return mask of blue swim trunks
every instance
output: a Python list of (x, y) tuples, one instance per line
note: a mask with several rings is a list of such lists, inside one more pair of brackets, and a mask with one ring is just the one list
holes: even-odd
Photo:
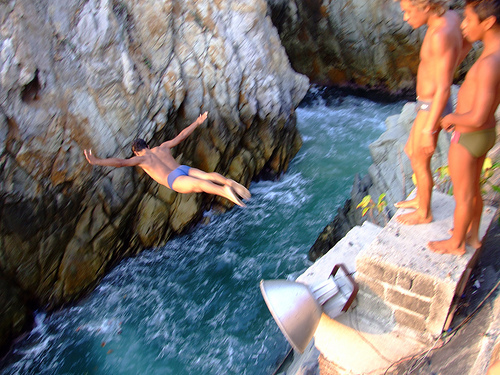
[(181, 165), (181, 166), (172, 171), (168, 176), (167, 180), (168, 186), (169, 188), (173, 190), (172, 186), (175, 180), (180, 176), (187, 176), (189, 175), (189, 171), (191, 167), (185, 165)]

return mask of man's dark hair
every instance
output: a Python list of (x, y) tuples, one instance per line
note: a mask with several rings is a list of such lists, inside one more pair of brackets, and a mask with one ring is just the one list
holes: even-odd
[[(427, 6), (429, 6), (435, 14), (437, 14), (439, 17), (443, 15), (449, 8), (449, 0), (409, 0), (412, 5), (422, 10)], [(395, 0), (393, 1), (399, 2), (402, 0)]]
[(132, 144), (132, 150), (134, 153), (142, 150), (148, 148), (147, 142), (142, 139), (138, 138)]
[(500, 0), (466, 0), (466, 5), (469, 5), (473, 7), (474, 11), (478, 16), (480, 21), (484, 21), (488, 17), (492, 16), (496, 18), (496, 24), (500, 26)]

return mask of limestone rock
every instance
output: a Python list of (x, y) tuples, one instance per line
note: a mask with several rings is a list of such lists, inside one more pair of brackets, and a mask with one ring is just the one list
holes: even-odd
[[(275, 24), (295, 70), (308, 76), (313, 83), (329, 86), (334, 85), (340, 86), (357, 87), (387, 95), (401, 95), (414, 96), (416, 75), (418, 66), (420, 46), (424, 37), (425, 28), (414, 30), (404, 22), (399, 2), (392, 0), (347, 0), (301, 1), (268, 0), (272, 19)], [(464, 71), (471, 65), (474, 59), (467, 59), (457, 73), (456, 79), (463, 78)], [(458, 8), (464, 2), (459, 0), (450, 2), (453, 8)]]
[(158, 241), (164, 238), (164, 232), (167, 227), (168, 229), (169, 215), (169, 207), (159, 199), (149, 194), (144, 196), (139, 206), (137, 214), (138, 218), (137, 219), (136, 232), (140, 239), (142, 244), (147, 248), (159, 245)]
[(0, 342), (0, 351), (5, 352), (8, 348), (10, 343), (25, 330), (29, 328), (31, 320), (29, 316), (29, 312), (30, 310), (23, 299), (19, 289), (12, 286), (0, 273), (0, 315), (2, 318), (0, 321), (0, 336), (2, 339)]

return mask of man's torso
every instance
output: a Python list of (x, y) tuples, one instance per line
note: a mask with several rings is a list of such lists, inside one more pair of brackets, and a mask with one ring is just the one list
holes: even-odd
[[(460, 28), (460, 20), (458, 16), (455, 12), (449, 11), (441, 17), (443, 21), (439, 27), (427, 31), (423, 41), (420, 53), (420, 61), (417, 74), (417, 85), (416, 89), (418, 97), (424, 100), (432, 101), (437, 88), (437, 76), (443, 73), (435, 70), (439, 59), (442, 58), (445, 51), (434, 51), (431, 46), (432, 42), (432, 38), (446, 38), (452, 43), (446, 43), (446, 47), (453, 49), (453, 53), (455, 60), (454, 69), (456, 69), (457, 61), (461, 51), (463, 42), (463, 38)], [(454, 72), (448, 72), (450, 75)]]
[(144, 155), (145, 161), (140, 164), (140, 167), (152, 178), (157, 182), (163, 185), (168, 186), (167, 180), (170, 173), (174, 170), (180, 166), (180, 164), (176, 162), (170, 152), (170, 149), (166, 148), (154, 147), (156, 148), (151, 149)]
[[(467, 74), (464, 81), (459, 90), (457, 104), (456, 113), (460, 114), (469, 112), (469, 111), (473, 110), (474, 102), (481, 84), (478, 77), (481, 62), (487, 57), (482, 55), (481, 55), (476, 62), (470, 69)], [(461, 127), (457, 126), (456, 130), (463, 133), (468, 132), (482, 130), (495, 127), (496, 123), (495, 112), (500, 103), (500, 85), (497, 85), (493, 105), (484, 124), (473, 128), (467, 127)], [(486, 56), (489, 58), (493, 58), (496, 60), (497, 72), (500, 71), (500, 52), (496, 52), (495, 56)], [(499, 82), (498, 73), (497, 74), (497, 82)], [(476, 103), (477, 105), (481, 103)]]

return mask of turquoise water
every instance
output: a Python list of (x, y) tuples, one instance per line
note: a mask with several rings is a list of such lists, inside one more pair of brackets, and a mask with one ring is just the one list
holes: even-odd
[(271, 374), (285, 355), (289, 347), (268, 311), (260, 293), (259, 286), (260, 279), (295, 278), (308, 267), (307, 253), (321, 231), (334, 217), (337, 209), (349, 196), (354, 174), (366, 172), (371, 161), (367, 147), (385, 130), (384, 120), (390, 115), (401, 112), (402, 103), (380, 104), (353, 97), (347, 97), (332, 106), (319, 101), (315, 104), (297, 109), (298, 125), (304, 140), (303, 147), (291, 164), (287, 173), (278, 181), (263, 181), (251, 184), (250, 190), (253, 196), (246, 209), (236, 208), (225, 214), (205, 213), (210, 219), (208, 224), (199, 225), (188, 234), (170, 241), (165, 247), (144, 252), (119, 264), (88, 297), (74, 306), (51, 315), (37, 314), (35, 328), (0, 365), (1, 374)]

